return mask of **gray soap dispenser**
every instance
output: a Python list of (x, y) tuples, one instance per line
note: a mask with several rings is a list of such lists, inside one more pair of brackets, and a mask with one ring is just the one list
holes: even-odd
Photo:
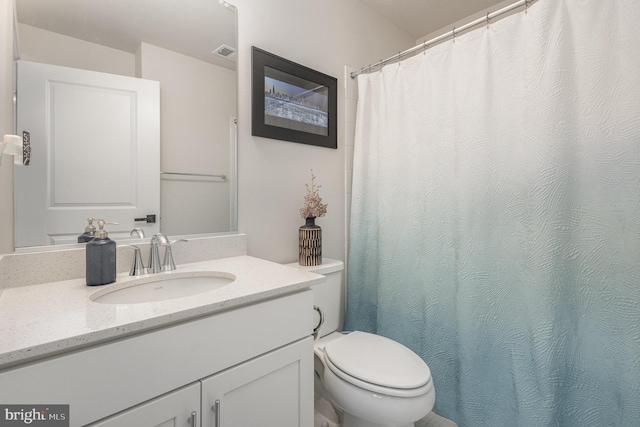
[(95, 234), (94, 238), (86, 244), (86, 284), (89, 286), (103, 285), (115, 282), (116, 278), (116, 243), (108, 237), (108, 232), (104, 229), (105, 221), (99, 219), (98, 224), (98, 230)]
[(95, 236), (96, 227), (93, 224), (94, 218), (90, 217), (91, 218), (87, 218), (88, 224), (85, 228), (85, 229), (84, 233), (78, 236), (77, 241), (79, 243), (86, 243), (92, 240)]

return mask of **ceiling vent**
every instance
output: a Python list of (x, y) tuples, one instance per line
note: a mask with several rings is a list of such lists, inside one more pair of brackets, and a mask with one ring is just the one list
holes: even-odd
[(236, 49), (229, 46), (223, 44), (215, 50), (214, 49), (213, 54), (217, 55), (230, 60), (235, 60)]

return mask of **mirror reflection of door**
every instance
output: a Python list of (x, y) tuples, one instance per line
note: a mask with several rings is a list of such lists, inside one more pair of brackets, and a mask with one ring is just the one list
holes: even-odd
[(154, 81), (24, 61), (17, 61), (17, 132), (28, 131), (31, 135), (31, 161), (29, 166), (15, 169), (15, 205), (16, 247), (71, 243), (75, 243), (90, 217), (118, 223), (107, 228), (113, 238), (128, 237), (133, 227), (141, 227), (149, 236), (159, 231), (159, 223), (136, 222), (137, 219), (159, 214), (160, 115), (159, 84)]
[[(153, 0), (129, 0), (125, 2), (73, 0), (54, 2), (46, 0), (16, 0), (17, 21), (15, 26), (17, 57), (21, 60), (151, 80), (160, 82), (160, 149), (159, 185), (160, 210), (157, 217), (160, 222), (160, 231), (170, 236), (211, 233), (237, 230), (236, 131), (232, 120), (236, 115), (237, 76), (235, 47), (237, 42), (235, 8), (210, 0)], [(75, 236), (84, 230), (85, 217), (76, 225)], [(34, 216), (29, 221), (33, 224), (44, 220)], [(62, 240), (49, 238), (47, 244)]]

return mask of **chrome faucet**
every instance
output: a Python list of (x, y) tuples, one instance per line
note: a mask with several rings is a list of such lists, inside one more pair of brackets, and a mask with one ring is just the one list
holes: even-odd
[[(165, 235), (161, 233), (157, 233), (151, 238), (150, 245), (149, 265), (148, 269), (150, 273), (158, 273), (162, 271), (172, 271), (176, 269), (172, 253), (172, 244), (179, 242), (187, 242), (186, 238), (172, 241), (169, 241)], [(165, 246), (165, 250), (164, 259), (162, 265), (160, 263), (159, 246)]]
[(165, 246), (169, 244), (168, 240), (165, 235), (161, 233), (157, 233), (151, 238), (150, 245), (150, 251), (148, 267), (150, 273), (158, 273), (163, 270), (160, 264), (159, 249), (159, 245)]

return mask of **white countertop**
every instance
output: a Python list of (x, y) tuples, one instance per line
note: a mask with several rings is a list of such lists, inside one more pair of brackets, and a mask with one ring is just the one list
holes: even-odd
[(84, 278), (5, 289), (0, 296), (0, 370), (14, 365), (108, 340), (194, 318), (304, 289), (324, 281), (323, 276), (252, 257), (244, 255), (239, 256), (179, 265), (175, 272), (219, 271), (233, 274), (237, 278), (232, 284), (210, 291), (186, 297), (149, 303), (127, 304), (105, 304), (92, 301), (90, 296), (109, 287), (122, 287), (125, 282), (141, 277), (130, 277), (126, 273), (118, 275), (116, 283), (102, 286), (86, 286)]

